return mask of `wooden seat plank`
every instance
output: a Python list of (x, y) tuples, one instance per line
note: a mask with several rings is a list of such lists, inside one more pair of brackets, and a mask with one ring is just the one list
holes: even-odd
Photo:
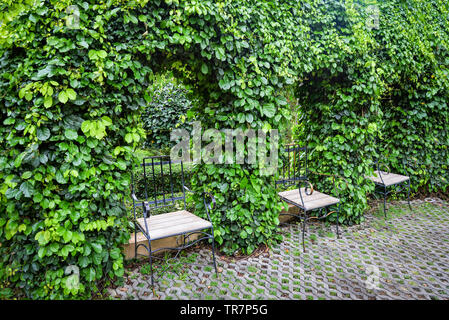
[[(370, 179), (370, 180), (379, 185), (389, 186), (401, 183), (411, 179), (407, 176), (391, 173), (380, 171), (380, 173), (376, 169), (374, 176), (367, 176), (366, 178)], [(382, 176), (382, 180), (380, 175), (381, 174)]]
[[(147, 218), (147, 222), (150, 239), (158, 239), (172, 236), (178, 234), (187, 233), (198, 230), (209, 228), (213, 225), (210, 222), (199, 217), (185, 210), (184, 210), (151, 216)], [(143, 230), (146, 230), (144, 218), (140, 218), (136, 220), (139, 223)]]
[(299, 193), (299, 189), (289, 190), (290, 191), (279, 192), (278, 195), (283, 199), (291, 202), (296, 204), (307, 211), (321, 208), (336, 204), (340, 202), (340, 200), (336, 198), (326, 194), (316, 191), (315, 191), (310, 195), (306, 195), (305, 188), (301, 188), (302, 199), (305, 205), (302, 204), (301, 197)]

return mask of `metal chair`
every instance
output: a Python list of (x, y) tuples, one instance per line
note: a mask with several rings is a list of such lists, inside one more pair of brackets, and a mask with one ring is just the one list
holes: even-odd
[[(412, 209), (410, 199), (410, 177), (390, 172), (390, 168), (386, 164), (382, 163), (378, 159), (374, 163), (374, 176), (367, 176), (365, 177), (375, 183), (375, 193), (383, 194), (384, 202), (384, 214), (386, 218), (387, 216), (386, 201), (387, 197), (392, 191), (387, 191), (387, 188), (395, 187), (393, 191), (399, 192), (403, 191), (407, 186), (408, 204), (411, 211)], [(403, 161), (403, 169), (406, 173), (405, 167), (407, 167)], [(401, 187), (403, 188), (397, 191), (397, 187)], [(383, 171), (380, 169), (387, 169), (387, 171)]]
[[(138, 247), (144, 246), (149, 254), (151, 277), (151, 284), (154, 288), (153, 262), (156, 253), (162, 250), (174, 250), (178, 252), (172, 259), (176, 258), (180, 252), (202, 240), (212, 240), (212, 255), (215, 271), (218, 277), (215, 254), (213, 226), (208, 212), (215, 207), (215, 199), (213, 195), (207, 192), (202, 193), (207, 219), (203, 219), (186, 210), (185, 190), (191, 192), (184, 184), (184, 170), (182, 161), (171, 161), (169, 156), (145, 157), (141, 165), (143, 172), (142, 182), (144, 186), (138, 195), (145, 198), (139, 201), (136, 194), (137, 190), (135, 184), (134, 169), (132, 175), (131, 197), (132, 195), (135, 232), (135, 255), (137, 259)], [(152, 241), (169, 237), (176, 237), (176, 247), (165, 247), (152, 250)], [(168, 207), (174, 207), (179, 201), (183, 202), (184, 209), (155, 214), (158, 210), (165, 212)], [(148, 241), (148, 246), (143, 243), (137, 244), (137, 232), (141, 232)], [(180, 177), (174, 177), (173, 168), (178, 165), (180, 169)], [(195, 234), (199, 234), (199, 239), (191, 241), (190, 237)], [(138, 218), (137, 213), (141, 209), (142, 217)], [(178, 242), (181, 237), (181, 243)]]
[[(328, 174), (310, 172), (308, 168), (308, 152), (307, 147), (301, 147), (295, 144), (288, 145), (284, 151), (284, 164), (281, 170), (279, 180), (276, 181), (276, 186), (281, 185), (284, 190), (292, 186), (297, 186), (297, 189), (279, 192), (278, 194), (282, 200), (299, 208), (300, 214), (288, 213), (281, 213), (281, 215), (287, 215), (299, 218), (302, 223), (302, 240), (303, 250), (305, 253), (305, 242), (304, 240), (307, 221), (314, 219), (323, 219), (334, 213), (337, 215), (337, 225), (336, 223), (337, 238), (340, 238), (339, 229), (340, 200), (338, 197), (338, 192), (336, 188), (335, 181), (336, 176)], [(337, 198), (314, 190), (313, 186), (309, 180), (309, 174), (315, 174), (332, 177), (334, 191), (337, 193)], [(307, 213), (315, 210), (319, 210), (318, 215), (308, 216)], [(329, 211), (330, 207), (335, 207), (335, 210)], [(326, 214), (321, 214), (324, 209)]]

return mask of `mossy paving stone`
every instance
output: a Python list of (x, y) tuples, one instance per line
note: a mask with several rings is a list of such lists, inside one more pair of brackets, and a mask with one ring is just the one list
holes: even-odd
[[(230, 300), (239, 299), (385, 299), (449, 299), (449, 282), (448, 265), (449, 249), (448, 243), (449, 215), (448, 204), (438, 199), (427, 199), (427, 203), (419, 200), (412, 202), (413, 212), (410, 212), (406, 203), (389, 204), (388, 219), (384, 219), (383, 214), (367, 214), (364, 222), (358, 226), (341, 226), (341, 237), (337, 240), (335, 236), (335, 226), (317, 222), (309, 225), (306, 231), (306, 254), (302, 250), (302, 227), (295, 223), (280, 227), (280, 232), (289, 236), (284, 236), (283, 241), (270, 251), (262, 250), (260, 254), (241, 259), (216, 258), (221, 271), (217, 280), (213, 269), (210, 249), (201, 247), (187, 253), (187, 257), (197, 254), (195, 266), (184, 262), (181, 275), (171, 270), (155, 281), (155, 289), (151, 290), (149, 274), (141, 274), (142, 267), (136, 267), (128, 271), (123, 287), (109, 290), (112, 298), (125, 299), (222, 299)], [(370, 272), (371, 267), (377, 268), (379, 271), (378, 288), (369, 288), (367, 281), (377, 274)]]

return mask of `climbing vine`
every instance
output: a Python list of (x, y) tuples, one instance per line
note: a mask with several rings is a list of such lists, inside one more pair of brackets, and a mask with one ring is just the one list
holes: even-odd
[[(119, 249), (129, 238), (124, 197), (129, 195), (129, 168), (135, 160), (133, 153), (146, 139), (139, 114), (151, 100), (148, 90), (156, 75), (169, 70), (197, 94), (199, 102), (191, 109), (204, 128), (276, 129), (285, 133), (291, 118), (291, 109), (282, 93), (284, 88), (293, 88), (300, 103), (300, 124), (295, 130), (297, 138), (311, 147), (311, 166), (318, 171), (342, 175), (351, 181), (344, 197), (342, 222), (356, 222), (362, 219), (367, 194), (372, 188), (362, 177), (373, 172), (369, 165), (376, 152), (375, 136), (392, 141), (395, 149), (409, 147), (419, 138), (405, 139), (414, 128), (395, 124), (404, 110), (418, 130), (439, 141), (437, 161), (433, 175), (447, 175), (447, 133), (441, 133), (448, 121), (447, 96), (447, 3), (443, 1), (409, 1), (407, 9), (402, 1), (384, 1), (381, 5), (381, 28), (373, 30), (366, 25), (367, 13), (360, 1), (174, 1), (8, 0), (0, 4), (0, 232), (0, 280), (31, 298), (67, 298), (91, 296), (98, 280), (123, 276), (123, 257)], [(274, 187), (274, 177), (261, 175), (259, 166), (250, 164), (206, 165), (196, 165), (191, 183), (194, 189), (210, 191), (216, 196), (217, 206), (212, 215), (216, 240), (225, 253), (251, 253), (262, 243), (270, 245), (280, 237), (277, 232), (278, 214), (282, 208)], [(67, 272), (79, 267), (80, 285), (74, 286)], [(429, 125), (417, 120), (423, 113), (439, 120)], [(390, 160), (419, 152), (416, 147), (412, 153), (393, 152)], [(431, 140), (426, 139), (422, 147), (431, 148)], [(419, 30), (425, 30), (429, 35), (421, 39)], [(434, 21), (433, 25), (424, 28), (425, 21)], [(436, 188), (449, 185), (443, 181)]]

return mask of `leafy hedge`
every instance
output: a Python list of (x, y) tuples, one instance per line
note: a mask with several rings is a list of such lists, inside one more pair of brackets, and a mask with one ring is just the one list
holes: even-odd
[[(426, 114), (441, 118), (431, 126), (412, 120), (415, 126), (447, 146), (447, 135), (440, 132), (447, 123), (447, 31), (448, 4), (444, 1), (385, 1), (381, 2), (381, 28), (371, 30), (366, 24), (367, 14), (358, 1), (333, 0), (277, 1), (136, 1), (112, 0), (106, 1), (11, 1), (0, 3), (0, 120), (3, 125), (0, 129), (0, 280), (34, 298), (89, 297), (96, 279), (123, 275), (123, 259), (119, 248), (129, 237), (126, 227), (126, 213), (120, 197), (129, 191), (129, 173), (134, 151), (145, 135), (139, 120), (140, 112), (151, 99), (146, 92), (155, 74), (170, 70), (197, 93), (199, 103), (192, 109), (205, 128), (275, 128), (285, 133), (291, 115), (285, 98), (280, 94), (285, 87), (293, 87), (302, 105), (302, 125), (295, 130), (301, 142), (311, 145), (314, 170), (347, 176), (352, 183), (344, 196), (342, 222), (360, 222), (370, 187), (362, 176), (371, 173), (370, 164), (376, 149), (374, 140), (383, 124), (393, 129), (381, 138), (394, 141), (412, 135), (393, 125), (404, 107), (410, 116), (420, 116), (419, 98), (425, 96)], [(261, 243), (270, 244), (277, 239), (278, 214), (281, 208), (274, 186), (274, 178), (260, 175), (258, 166), (244, 165), (200, 165), (195, 167), (191, 184), (195, 190), (207, 189), (216, 196), (217, 206), (212, 215), (216, 240), (228, 254), (238, 250), (249, 254)], [(67, 286), (66, 266), (80, 267), (82, 287), (78, 291)], [(68, 4), (79, 6), (80, 27), (74, 30), (65, 25)], [(402, 97), (390, 106), (384, 99), (393, 88)], [(447, 148), (441, 147), (442, 154), (436, 158), (438, 171), (447, 161)], [(201, 199), (196, 199), (197, 207), (201, 210)]]
[[(295, 129), (297, 139), (309, 144), (313, 151), (311, 157), (312, 170), (336, 174), (344, 177), (351, 182), (343, 197), (343, 214), (340, 222), (357, 223), (363, 220), (363, 212), (367, 205), (367, 196), (374, 188), (363, 176), (372, 174), (372, 161), (378, 159), (390, 166), (391, 171), (411, 175), (413, 190), (421, 187), (435, 191), (446, 191), (449, 186), (449, 146), (448, 69), (449, 65), (448, 44), (449, 37), (448, 18), (449, 4), (445, 1), (372, 1), (379, 9), (378, 26), (370, 23), (375, 17), (364, 2), (325, 1), (319, 6), (309, 8), (310, 17), (310, 47), (315, 56), (311, 61), (311, 71), (296, 90), (296, 95), (300, 100), (302, 121)], [(314, 180), (320, 189), (330, 191), (331, 187), (318, 177)]]
[[(273, 85), (281, 87), (281, 77), (286, 66), (274, 60), (281, 58), (282, 44), (266, 49), (250, 35), (248, 15), (259, 18), (253, 10), (255, 5), (237, 7), (206, 1), (201, 3), (109, 1), (105, 4), (94, 1), (49, 1), (1, 3), (0, 102), (1, 139), (0, 176), (2, 181), (0, 206), (1, 280), (32, 298), (53, 298), (89, 296), (96, 280), (123, 275), (123, 260), (119, 247), (130, 238), (126, 228), (126, 213), (120, 197), (129, 191), (129, 172), (134, 150), (145, 135), (139, 121), (139, 113), (150, 100), (146, 91), (155, 73), (170, 69), (197, 90), (201, 107), (200, 119), (205, 127), (278, 127), (289, 115), (277, 111), (276, 104), (285, 105), (284, 99), (274, 95), (275, 88), (267, 82), (273, 72)], [(197, 176), (201, 179), (208, 177), (206, 187), (219, 196), (215, 216), (217, 241), (234, 250), (252, 251), (259, 243), (273, 241), (280, 204), (267, 177), (259, 177), (256, 169), (246, 166), (216, 166), (214, 172), (204, 166), (199, 166)], [(78, 6), (80, 13), (80, 28), (74, 29), (65, 26), (68, 4)], [(242, 197), (234, 184), (225, 186), (224, 181), (232, 181), (239, 175), (254, 189), (250, 197)], [(80, 267), (80, 290), (68, 287), (66, 271), (71, 264)], [(227, 205), (237, 201), (242, 209), (228, 217)], [(239, 239), (237, 246), (229, 246), (223, 241), (230, 237)], [(239, 17), (242, 25), (230, 25), (229, 16)], [(256, 58), (250, 46), (263, 51), (260, 58)], [(262, 11), (269, 15), (272, 6), (262, 5)], [(248, 237), (250, 231), (257, 236)]]

